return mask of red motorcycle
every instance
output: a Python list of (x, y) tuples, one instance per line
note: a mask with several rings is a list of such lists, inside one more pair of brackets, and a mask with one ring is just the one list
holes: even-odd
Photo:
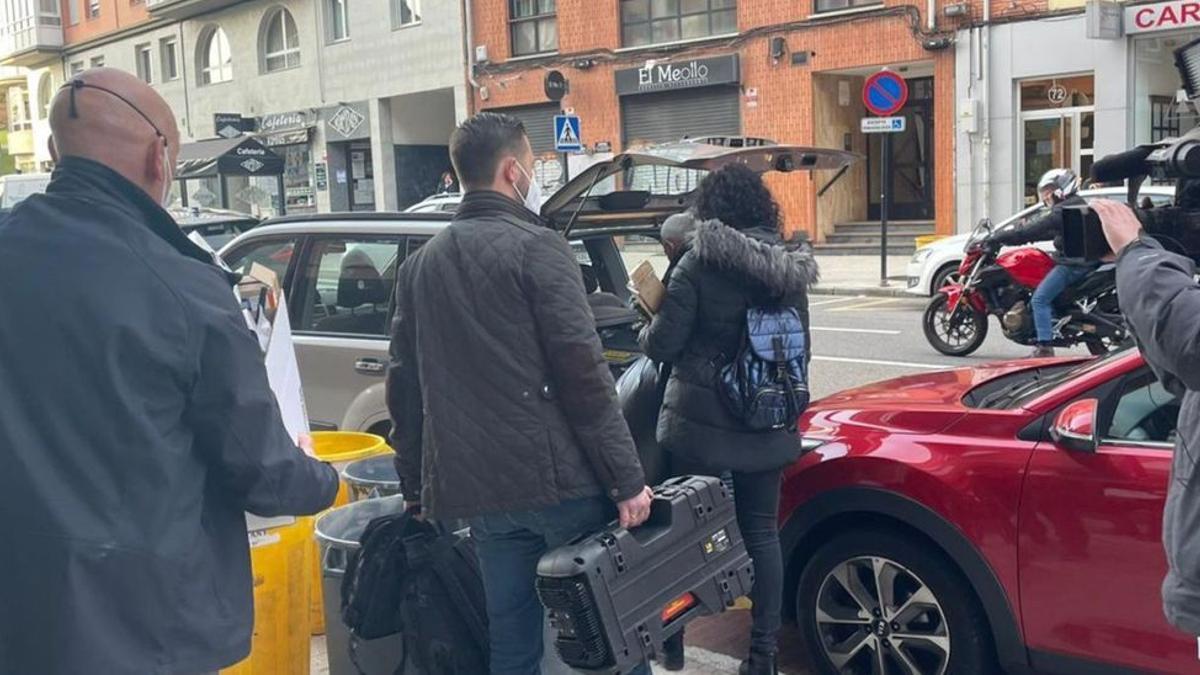
[[(974, 230), (966, 246), (966, 254), (959, 268), (960, 283), (949, 283), (934, 296), (924, 313), (923, 326), (926, 338), (937, 351), (950, 356), (966, 356), (977, 350), (985, 340), (989, 328), (988, 315), (996, 316), (1006, 337), (1020, 344), (1032, 346), (1037, 342), (1031, 303), (1032, 293), (1055, 265), (1050, 255), (1036, 247), (1018, 248), (1001, 253), (983, 244), (992, 231), (991, 221), (984, 220)], [(1055, 321), (1053, 347), (1068, 347), (1083, 343), (1092, 354), (1103, 354), (1125, 343), (1129, 334), (1117, 302), (1114, 264), (1104, 264), (1080, 282), (1066, 289), (1054, 302)]]

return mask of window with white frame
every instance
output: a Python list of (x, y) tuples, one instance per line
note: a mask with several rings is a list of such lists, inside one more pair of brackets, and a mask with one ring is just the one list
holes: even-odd
[(1092, 73), (1024, 81), (1020, 83), (1021, 172), (1024, 180), (1024, 204), (1032, 206), (1038, 199), (1036, 186), (1041, 176), (1050, 169), (1069, 168), (1082, 177), (1090, 175), (1094, 157), (1095, 125), (1095, 82)]
[(43, 119), (48, 119), (50, 106), (55, 92), (55, 88), (52, 75), (47, 71), (42, 77), (39, 83), (38, 94), (38, 115)]
[(883, 6), (882, 0), (816, 0), (815, 5), (815, 13), (835, 12), (867, 7)]
[(264, 37), (262, 41), (263, 61), (266, 72), (275, 72), (298, 67), (300, 63), (300, 51), (298, 34), (295, 22), (291, 14), (287, 9), (279, 8), (266, 16)]
[(30, 118), (28, 91), (23, 87), (13, 87), (8, 90), (8, 97), (10, 104), (9, 127), (10, 131), (20, 131), (32, 129), (32, 122)]
[(85, 68), (83, 61), (77, 61), (71, 63), (69, 69), (70, 75), (74, 77), (84, 72)]
[(163, 81), (171, 81), (179, 79), (179, 67), (177, 39), (172, 37), (160, 40), (160, 65), (161, 77)]
[(197, 61), (199, 72), (198, 79), (201, 85), (208, 85), (228, 82), (233, 79), (232, 56), (229, 43), (225, 32), (220, 27), (212, 26), (205, 30), (200, 41)]
[(99, 0), (88, 0), (87, 11), (87, 15), (89, 19), (94, 19), (100, 17), (101, 6)]
[(524, 56), (558, 51), (558, 41), (556, 0), (509, 0), (510, 10), (511, 51), (513, 56)]
[(391, 0), (392, 22), (393, 29), (397, 29), (403, 27), (417, 24), (421, 22), (420, 0)]
[(327, 0), (327, 9), (329, 17), (328, 25), (329, 27), (329, 41), (334, 42), (346, 40), (350, 38), (348, 19), (348, 0)]
[(68, 24), (73, 26), (78, 24), (80, 20), (80, 9), (82, 0), (67, 0)]
[(135, 46), (135, 63), (136, 73), (139, 79), (149, 84), (153, 84), (152, 61), (151, 47), (149, 43), (144, 43)]
[(105, 59), (103, 55), (92, 57), (90, 61), (90, 68), (100, 68), (105, 66)]
[(61, 26), (61, 15), (58, 0), (38, 0), (39, 15), (42, 22), (47, 25)]

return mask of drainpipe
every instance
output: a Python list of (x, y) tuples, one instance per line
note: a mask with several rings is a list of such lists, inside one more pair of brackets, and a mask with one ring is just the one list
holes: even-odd
[(936, 30), (936, 0), (927, 0), (927, 27), (930, 32)]
[[(187, 51), (183, 28), (183, 21), (177, 22), (177, 39), (176, 68), (183, 85), (184, 93), (184, 99), (185, 117), (188, 137), (194, 140), (193, 122), (190, 110), (190, 94), (188, 84), (189, 73), (187, 65), (188, 61), (186, 57)], [(186, 193), (186, 189), (181, 191)]]
[(983, 197), (984, 212), (985, 216), (991, 210), (990, 197), (991, 193), (990, 186), (991, 177), (990, 156), (990, 144), (991, 140), (990, 125), (991, 120), (990, 101), (990, 88), (991, 60), (990, 47), (991, 19), (990, 0), (983, 0), (983, 26), (981, 34), (982, 50), (982, 56), (981, 73), (983, 78), (982, 93), (983, 126), (982, 131), (982, 157)]
[(471, 98), (471, 107), (473, 110), (475, 92), (479, 90), (480, 85), (475, 78), (474, 69), (474, 35), (473, 4), (472, 0), (464, 0), (465, 21), (466, 31), (465, 51), (467, 75), (468, 81), (472, 87), (470, 94)]
[(324, 104), (326, 100), (324, 64), (323, 54), (328, 42), (323, 26), (323, 18), (324, 9), (321, 3), (314, 3), (314, 23), (316, 27), (316, 43), (318, 90), (320, 103)]

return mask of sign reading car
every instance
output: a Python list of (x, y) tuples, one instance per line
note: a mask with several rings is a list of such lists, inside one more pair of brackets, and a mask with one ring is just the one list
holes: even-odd
[(1192, 27), (1200, 27), (1200, 0), (1173, 0), (1172, 1), (1148, 5), (1138, 5), (1125, 8), (1125, 34), (1131, 34), (1164, 31)]

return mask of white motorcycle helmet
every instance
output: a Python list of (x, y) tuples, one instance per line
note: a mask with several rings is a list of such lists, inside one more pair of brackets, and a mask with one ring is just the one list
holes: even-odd
[(1072, 169), (1058, 168), (1046, 172), (1039, 181), (1037, 188), (1038, 195), (1044, 199), (1048, 195), (1052, 198), (1054, 203), (1059, 203), (1079, 192), (1081, 181)]

